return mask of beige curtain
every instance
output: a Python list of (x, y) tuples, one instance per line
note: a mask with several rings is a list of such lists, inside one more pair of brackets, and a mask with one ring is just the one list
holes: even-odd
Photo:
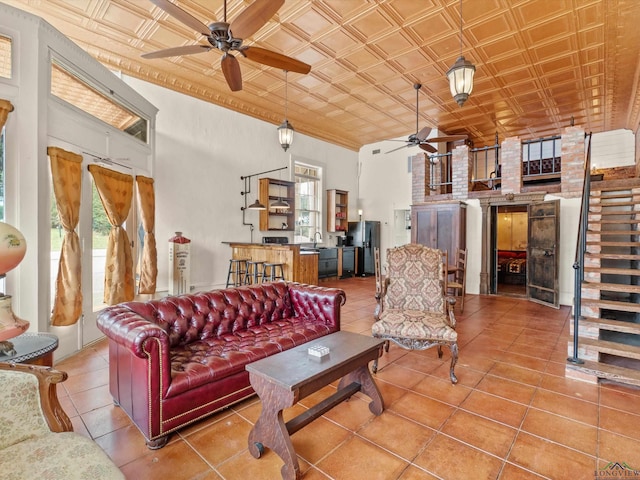
[(46, 150), (50, 158), (53, 187), (60, 222), (64, 230), (55, 290), (55, 295), (50, 323), (55, 326), (65, 326), (75, 324), (80, 317), (82, 309), (81, 270), (81, 252), (79, 238), (76, 229), (79, 220), (81, 191), (81, 172), (82, 156), (56, 147), (50, 147)]
[(154, 179), (142, 176), (136, 176), (138, 200), (144, 233), (142, 257), (139, 267), (139, 277), (138, 293), (143, 294), (153, 294), (156, 290), (157, 268), (157, 256), (156, 241), (154, 233), (155, 218), (155, 208)]
[(128, 215), (131, 205), (133, 193), (133, 177), (95, 165), (90, 165), (89, 170), (92, 175), (102, 203), (112, 227), (108, 239), (106, 256), (105, 275), (104, 302), (109, 306), (134, 299), (134, 286), (132, 252), (131, 246), (126, 231), (122, 226)]
[(9, 113), (13, 111), (14, 109), (13, 105), (8, 100), (0, 99), (0, 130), (1, 130), (6, 122)]

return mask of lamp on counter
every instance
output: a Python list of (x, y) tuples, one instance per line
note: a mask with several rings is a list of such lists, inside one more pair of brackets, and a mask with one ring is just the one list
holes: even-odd
[[(4, 278), (7, 272), (18, 266), (24, 257), (26, 250), (26, 242), (23, 235), (14, 227), (3, 222), (0, 222), (0, 278)], [(11, 301), (11, 296), (0, 293), (0, 361), (2, 358), (2, 354), (15, 355), (15, 351), (12, 343), (8, 340), (25, 332), (29, 326), (29, 322), (16, 317), (12, 310)]]
[(457, 103), (461, 108), (473, 90), (473, 80), (475, 72), (475, 67), (470, 61), (466, 60), (462, 54), (462, 0), (460, 0), (460, 55), (452, 67), (448, 70), (446, 74), (449, 80), (451, 93)]
[(287, 72), (285, 69), (285, 118), (282, 124), (278, 128), (278, 134), (279, 142), (285, 152), (291, 146), (293, 139), (294, 133), (294, 129), (287, 119), (287, 107), (288, 103), (287, 88)]

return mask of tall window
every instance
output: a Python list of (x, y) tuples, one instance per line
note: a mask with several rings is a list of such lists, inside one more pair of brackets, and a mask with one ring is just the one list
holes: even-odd
[(296, 197), (295, 201), (296, 209), (295, 216), (296, 220), (295, 225), (295, 243), (313, 242), (316, 231), (321, 232), (321, 217), (322, 199), (321, 195), (322, 185), (322, 168), (302, 163), (295, 162), (295, 183)]
[(12, 78), (12, 42), (11, 38), (1, 35), (0, 36), (0, 77), (7, 78)]
[(5, 207), (5, 130), (3, 127), (0, 131), (0, 221), (5, 221), (4, 205)]

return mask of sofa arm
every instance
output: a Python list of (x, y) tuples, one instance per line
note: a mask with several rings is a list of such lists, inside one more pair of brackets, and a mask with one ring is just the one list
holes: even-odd
[(144, 344), (149, 339), (154, 339), (159, 343), (162, 356), (169, 358), (169, 337), (165, 331), (159, 326), (133, 311), (124, 304), (104, 308), (97, 316), (97, 324), (99, 329), (111, 340), (126, 348), (139, 358), (147, 358), (149, 352), (145, 351)]
[(340, 309), (346, 302), (346, 293), (341, 289), (294, 283), (290, 283), (289, 288), (290, 296), (294, 312), (296, 316), (303, 316), (312, 317), (336, 330), (340, 330)]

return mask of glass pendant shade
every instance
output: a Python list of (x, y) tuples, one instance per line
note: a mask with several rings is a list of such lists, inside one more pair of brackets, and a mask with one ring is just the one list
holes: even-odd
[(461, 108), (473, 90), (473, 80), (475, 72), (475, 66), (461, 55), (447, 72), (447, 76), (449, 80), (451, 94)]
[(285, 119), (282, 124), (278, 128), (278, 132), (279, 142), (285, 152), (291, 146), (293, 139), (294, 133), (294, 129), (287, 119)]

